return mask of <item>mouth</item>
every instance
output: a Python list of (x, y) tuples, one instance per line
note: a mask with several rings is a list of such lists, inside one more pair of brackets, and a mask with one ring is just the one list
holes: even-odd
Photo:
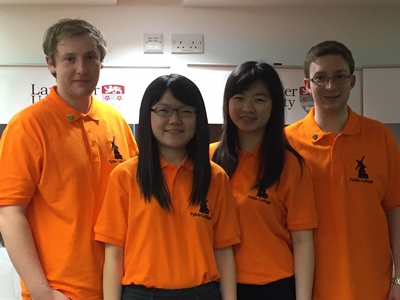
[(184, 130), (171, 129), (169, 130), (165, 130), (166, 133), (173, 135), (177, 135), (182, 133), (183, 131)]
[(240, 119), (244, 122), (251, 122), (257, 119), (255, 117), (245, 116), (240, 116)]
[(324, 98), (331, 100), (335, 100), (341, 96), (339, 95), (325, 95)]

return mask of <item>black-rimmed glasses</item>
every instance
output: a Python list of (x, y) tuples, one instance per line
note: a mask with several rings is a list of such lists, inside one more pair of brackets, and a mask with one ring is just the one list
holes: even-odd
[(172, 116), (174, 111), (176, 111), (179, 117), (190, 117), (195, 115), (196, 113), (196, 109), (191, 107), (178, 108), (162, 107), (157, 107), (150, 110), (155, 113), (159, 116), (164, 117), (168, 117)]
[(327, 85), (330, 80), (332, 80), (332, 82), (339, 85), (346, 84), (351, 77), (353, 75), (341, 74), (336, 74), (338, 75), (331, 76), (321, 75), (317, 75), (312, 78), (308, 78), (308, 80), (319, 86), (322, 86)]

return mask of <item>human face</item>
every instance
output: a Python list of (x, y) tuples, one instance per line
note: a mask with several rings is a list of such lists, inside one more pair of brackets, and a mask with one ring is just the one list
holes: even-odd
[(261, 137), (264, 133), (265, 128), (269, 120), (271, 113), (273, 103), (268, 89), (266, 85), (260, 81), (258, 81), (241, 93), (236, 94), (231, 98), (229, 100), (229, 115), (237, 129), (239, 136), (243, 134), (245, 135), (254, 134)]
[(72, 106), (76, 108), (76, 104), (83, 101), (90, 101), (90, 97), (98, 82), (100, 70), (102, 67), (102, 63), (100, 60), (100, 54), (97, 46), (95, 40), (88, 35), (81, 35), (67, 38), (62, 40), (58, 43), (54, 58), (54, 65), (47, 56), (46, 59), (49, 70), (52, 74), (56, 74), (57, 87), (57, 91), (61, 98)]
[[(195, 134), (196, 128), (196, 115), (182, 117), (174, 110), (172, 116), (163, 117), (159, 116), (154, 112), (151, 113), (151, 128), (157, 142), (159, 151), (165, 160), (169, 157), (176, 157), (177, 155), (183, 158), (186, 154), (186, 147)], [(169, 89), (167, 89), (161, 98), (152, 108), (153, 109), (161, 107), (168, 107), (176, 109), (183, 108), (189, 108), (190, 106), (186, 105), (179, 101), (174, 97)]]
[[(337, 84), (331, 78), (326, 85), (319, 86), (308, 79), (304, 79), (305, 86), (310, 94), (313, 96), (316, 112), (327, 112), (331, 114), (338, 114), (347, 113), (347, 103), (351, 90), (355, 84), (355, 76), (353, 74), (345, 83)], [(344, 58), (340, 55), (326, 55), (319, 58), (310, 64), (310, 79), (314, 78), (319, 75), (331, 77), (339, 74), (346, 75), (350, 75), (350, 70), (348, 65)]]

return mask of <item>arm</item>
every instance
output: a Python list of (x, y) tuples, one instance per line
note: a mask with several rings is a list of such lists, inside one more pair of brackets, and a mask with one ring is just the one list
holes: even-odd
[(214, 249), (214, 253), (218, 269), (221, 276), (220, 288), (222, 300), (236, 300), (236, 274), (234, 258), (233, 251), (231, 246), (219, 249)]
[[(400, 278), (400, 206), (394, 209), (387, 212), (386, 215), (388, 223), (389, 233), (391, 246), (391, 250), (394, 263), (394, 277)], [(392, 285), (387, 300), (400, 300), (400, 285)]]
[(103, 286), (104, 300), (120, 300), (122, 292), (122, 283), (121, 283), (123, 275), (123, 248), (109, 244), (105, 244), (105, 259), (103, 271)]
[(296, 300), (309, 300), (311, 299), (313, 283), (314, 271), (314, 254), (313, 233), (313, 229), (303, 230), (291, 231), (291, 236), (293, 245), (294, 259), (295, 280), (296, 286)]
[(59, 292), (52, 290), (47, 280), (37, 254), (30, 227), (25, 215), (27, 205), (20, 205), (16, 206), (0, 206), (0, 228), (11, 260), (19, 275), (25, 284), (33, 300), (50, 299), (56, 299), (63, 300), (68, 298)]

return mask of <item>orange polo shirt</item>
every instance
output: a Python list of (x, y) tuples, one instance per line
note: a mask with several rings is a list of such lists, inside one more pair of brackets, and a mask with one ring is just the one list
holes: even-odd
[[(30, 225), (40, 261), (51, 287), (59, 290), (73, 300), (102, 300), (102, 270), (104, 258), (104, 245), (95, 241), (93, 228), (101, 206), (110, 172), (116, 165), (137, 154), (137, 147), (130, 129), (122, 117), (114, 108), (93, 98), (89, 112), (85, 114), (76, 111), (58, 96), (54, 86), (47, 97), (23, 110), (12, 119), (3, 133), (0, 143), (0, 205), (16, 205), (29, 204), (26, 215)], [(30, 299), (27, 290), (23, 287), (23, 299)]]
[[(303, 169), (295, 156), (286, 150), (286, 158), (279, 184), (275, 184), (265, 190), (253, 189), (258, 169), (259, 144), (252, 152), (239, 151), (237, 169), (230, 179), (234, 197), (238, 207), (241, 236), (241, 243), (234, 246), (237, 279), (238, 283), (259, 285), (269, 283), (294, 275), (294, 263), (290, 231), (297, 230), (314, 229), (317, 225), (317, 219), (312, 182), (307, 166), (303, 164)], [(219, 143), (214, 143), (210, 145), (211, 157)]]
[(392, 263), (387, 222), (385, 212), (394, 208), (400, 206), (400, 158), (398, 146), (392, 134), (382, 123), (357, 115), (348, 108), (349, 116), (343, 131), (337, 136), (322, 131), (314, 121), (314, 109), (302, 120), (287, 127), (286, 132), (289, 140), (293, 146), (306, 160), (310, 168), (315, 190), (317, 210), (320, 222), (314, 233), (316, 257), (316, 268), (313, 300), (385, 300), (390, 287), (392, 272)]
[(220, 279), (213, 252), (214, 248), (223, 248), (239, 243), (240, 238), (236, 207), (232, 197), (229, 181), (224, 171), (218, 166), (211, 162), (211, 182), (207, 196), (207, 205), (208, 211), (200, 212), (200, 206), (189, 206), (189, 197), (191, 193), (193, 174), (193, 162), (187, 157), (178, 168), (160, 158), (162, 172), (172, 199), (173, 210), (169, 212), (164, 210), (153, 197), (150, 202), (145, 202), (141, 195), (136, 177), (138, 158), (136, 157), (118, 166), (111, 174), (104, 203), (95, 228), (95, 236), (96, 240), (124, 248), (124, 272), (122, 280), (123, 285), (133, 284), (166, 289), (189, 288)]

